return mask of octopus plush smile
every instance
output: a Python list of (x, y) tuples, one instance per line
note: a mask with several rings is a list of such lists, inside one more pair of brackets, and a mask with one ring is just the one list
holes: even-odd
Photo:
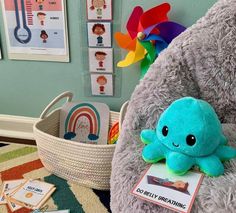
[(227, 140), (223, 133), (221, 124), (214, 110), (210, 104), (204, 101), (190, 97), (186, 97), (174, 101), (161, 115), (156, 127), (156, 130), (146, 129), (141, 132), (141, 139), (144, 144), (147, 144), (142, 151), (142, 156), (145, 161), (149, 163), (155, 163), (163, 159), (166, 159), (166, 165), (169, 170), (179, 175), (183, 175), (193, 166), (198, 166), (200, 170), (207, 174), (209, 176), (218, 176), (224, 174), (224, 167), (221, 161), (229, 160), (236, 157), (236, 149), (226, 145), (227, 144)]

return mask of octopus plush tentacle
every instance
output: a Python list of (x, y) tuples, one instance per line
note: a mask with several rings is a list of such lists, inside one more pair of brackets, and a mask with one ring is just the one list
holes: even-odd
[(157, 143), (152, 143), (147, 146), (145, 146), (142, 152), (142, 156), (145, 161), (149, 163), (155, 163), (165, 158), (163, 151), (161, 150)]
[(222, 163), (218, 157), (214, 155), (210, 155), (210, 156), (198, 158), (196, 159), (197, 163), (199, 166), (200, 170), (207, 174), (209, 176), (214, 176), (216, 177), (222, 175), (224, 172), (224, 167)]
[(220, 144), (225, 145), (228, 143), (228, 139), (223, 135), (221, 135), (221, 137)]
[(181, 153), (173, 152), (172, 152), (168, 154), (166, 160), (167, 167), (170, 171), (179, 175), (183, 175), (184, 174), (195, 164), (195, 160), (192, 158), (188, 156)]
[(215, 153), (218, 158), (222, 161), (230, 160), (231, 159), (236, 157), (236, 149), (233, 148), (228, 146), (219, 146), (216, 151)]
[(147, 129), (143, 130), (141, 132), (140, 138), (141, 136), (141, 140), (144, 144), (148, 144), (154, 142), (157, 138), (155, 130)]

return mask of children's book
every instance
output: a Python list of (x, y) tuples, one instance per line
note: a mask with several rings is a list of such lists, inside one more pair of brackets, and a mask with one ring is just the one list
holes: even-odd
[(27, 180), (24, 184), (13, 192), (8, 196), (9, 200), (14, 203), (31, 209), (39, 209), (47, 200), (55, 190), (56, 189), (54, 185), (37, 180)]
[(108, 137), (109, 119), (109, 108), (106, 104), (94, 102), (67, 102), (62, 108), (60, 114), (60, 137), (65, 139), (84, 143), (95, 144), (107, 144)]
[(165, 164), (157, 163), (159, 164), (154, 164), (150, 166), (139, 181), (132, 190), (131, 193), (139, 198), (153, 203), (172, 210), (183, 213), (188, 213), (190, 212), (197, 193), (201, 183), (203, 179), (203, 174), (198, 172), (190, 171), (186, 174), (182, 176), (179, 176), (168, 171)]

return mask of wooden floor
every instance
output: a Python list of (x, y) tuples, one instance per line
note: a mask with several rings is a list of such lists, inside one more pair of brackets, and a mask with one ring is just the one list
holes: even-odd
[(36, 144), (35, 140), (18, 139), (16, 138), (2, 137), (0, 135), (0, 141), (7, 142), (17, 143), (22, 144), (32, 145), (36, 145)]

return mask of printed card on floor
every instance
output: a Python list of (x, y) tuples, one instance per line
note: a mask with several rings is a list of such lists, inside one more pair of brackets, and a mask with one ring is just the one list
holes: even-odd
[(87, 14), (88, 20), (112, 20), (112, 0), (87, 0)]
[(8, 206), (11, 210), (13, 212), (18, 210), (24, 207), (21, 205), (19, 205), (13, 202), (11, 202), (9, 196), (13, 193), (19, 188), (17, 187), (15, 188), (14, 188), (4, 192), (4, 196), (6, 200)]
[(113, 96), (113, 76), (110, 74), (91, 74), (91, 83), (92, 95), (107, 96)]
[(16, 180), (4, 181), (3, 184), (2, 191), (0, 197), (0, 205), (3, 204), (7, 203), (6, 199), (5, 198), (4, 193), (8, 191), (16, 188), (25, 182), (27, 181), (24, 179), (18, 179)]
[(172, 210), (183, 213), (188, 213), (190, 212), (197, 193), (200, 187), (200, 185), (203, 179), (203, 174), (194, 171), (190, 171), (186, 174), (182, 176), (179, 176), (169, 172), (167, 169), (165, 164), (157, 163), (159, 164), (154, 164), (150, 166), (143, 176), (132, 190), (131, 193), (139, 198), (153, 203)]
[(90, 72), (108, 72), (112, 73), (113, 71), (113, 49), (111, 48), (89, 48), (89, 66)]
[(46, 201), (55, 190), (56, 189), (53, 184), (51, 184), (37, 180), (29, 180), (26, 182), (14, 192), (10, 195), (9, 196), (9, 200), (14, 203), (23, 206), (28, 207), (32, 209), (39, 209)]
[(31, 213), (70, 213), (70, 210), (59, 210), (51, 211), (41, 212), (40, 210), (40, 212), (37, 210), (36, 210), (33, 212)]
[(88, 41), (89, 47), (111, 47), (111, 23), (109, 22), (89, 22), (87, 23), (88, 35)]

